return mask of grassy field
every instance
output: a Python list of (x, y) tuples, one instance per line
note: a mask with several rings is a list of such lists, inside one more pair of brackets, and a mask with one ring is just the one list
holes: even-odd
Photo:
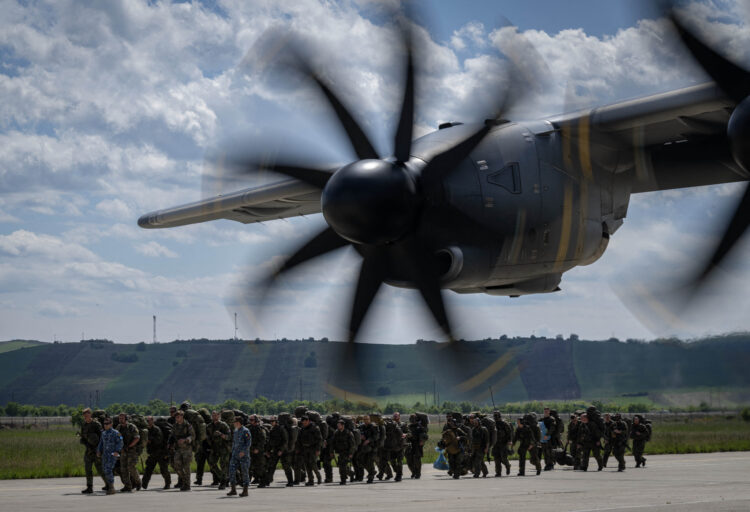
[[(75, 430), (69, 427), (60, 427), (39, 430), (21, 429), (0, 429), (0, 479), (35, 478), (80, 476), (84, 475), (83, 460), (83, 449), (75, 435)], [(729, 451), (750, 451), (750, 422), (743, 421), (737, 416), (713, 416), (699, 418), (669, 417), (654, 420), (653, 437), (646, 449), (647, 454), (722, 452)], [(435, 449), (442, 428), (442, 424), (432, 424), (430, 428), (430, 438), (425, 447), (423, 461), (427, 463), (435, 460), (437, 456)], [(138, 467), (142, 469), (140, 461)]]

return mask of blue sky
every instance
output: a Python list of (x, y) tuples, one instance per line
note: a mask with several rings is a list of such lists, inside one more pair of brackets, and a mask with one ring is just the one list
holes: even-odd
[[(223, 221), (170, 230), (144, 231), (134, 224), (140, 214), (201, 198), (204, 156), (230, 139), (266, 147), (271, 140), (282, 150), (292, 144), (316, 160), (340, 160), (347, 147), (311, 90), (280, 81), (264, 55), (275, 35), (293, 34), (303, 39), (381, 148), (387, 148), (400, 92), (396, 67), (381, 50), (394, 31), (377, 16), (379, 5), (366, 0), (331, 2), (216, 1), (203, 3), (109, 2), (87, 6), (76, 2), (0, 2), (0, 268), (0, 339), (23, 338), (77, 340), (82, 335), (131, 342), (151, 339), (151, 314), (159, 316), (158, 339), (233, 336), (234, 292), (322, 225), (321, 216), (249, 226)], [(426, 57), (418, 64), (423, 86), (418, 98), (417, 133), (425, 133), (444, 120), (471, 120), (483, 114), (477, 101), (500, 43), (512, 43), (513, 31), (497, 31), (506, 17), (544, 59), (547, 79), (519, 116), (544, 116), (571, 107), (564, 99), (570, 84), (577, 92), (573, 106), (601, 104), (696, 83), (705, 79), (665, 36), (664, 24), (625, 1), (434, 2), (415, 15)], [(459, 333), (467, 337), (569, 334), (649, 338), (655, 335), (623, 305), (617, 293), (647, 269), (682, 268), (717, 235), (714, 224), (737, 194), (737, 187), (727, 186), (633, 197), (626, 221), (600, 262), (565, 274), (561, 293), (517, 299), (447, 294)], [(239, 310), (241, 337), (340, 337), (357, 260), (345, 251), (288, 278), (264, 312)], [(398, 343), (440, 336), (411, 292), (390, 289), (381, 294), (362, 339)], [(748, 62), (748, 12), (740, 2), (685, 2), (698, 30), (738, 60)], [(655, 329), (690, 336), (748, 328), (749, 321), (733, 305), (747, 302), (741, 286), (750, 276), (737, 257), (709, 308), (692, 322)]]

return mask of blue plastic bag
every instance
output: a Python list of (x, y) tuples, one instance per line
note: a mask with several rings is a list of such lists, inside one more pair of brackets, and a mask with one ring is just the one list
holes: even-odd
[(433, 464), (433, 468), (443, 471), (447, 471), (450, 467), (446, 458), (444, 455), (444, 450), (437, 448), (434, 449), (439, 453), (437, 460)]

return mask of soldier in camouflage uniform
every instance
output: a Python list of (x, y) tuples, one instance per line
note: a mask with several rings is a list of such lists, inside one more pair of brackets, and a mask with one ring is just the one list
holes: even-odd
[(357, 454), (358, 464), (362, 471), (366, 470), (368, 474), (367, 479), (367, 483), (372, 483), (374, 479), (375, 475), (374, 459), (378, 448), (379, 434), (379, 430), (378, 426), (372, 423), (368, 414), (363, 417), (363, 423), (360, 427), (361, 437), (361, 442)]
[(626, 465), (624, 456), (627, 443), (627, 425), (622, 419), (621, 415), (619, 413), (614, 416), (613, 426), (610, 430), (611, 434), (610, 444), (611, 444), (613, 454), (618, 462), (618, 472), (622, 472), (625, 471)]
[(578, 429), (581, 423), (579, 422), (577, 414), (573, 413), (570, 416), (570, 420), (567, 431), (567, 440), (570, 448), (571, 456), (573, 457), (574, 463), (573, 469), (576, 470), (580, 468), (580, 451), (578, 447)]
[(92, 412), (90, 408), (83, 409), (83, 416), (84, 420), (80, 432), (80, 443), (85, 446), (84, 463), (86, 478), (86, 488), (82, 490), (82, 494), (89, 494), (93, 493), (93, 467), (96, 467), (97, 473), (103, 478), (106, 487), (107, 483), (103, 473), (101, 461), (97, 457), (96, 453), (102, 431), (102, 425), (92, 417)]
[(510, 472), (510, 463), (508, 459), (509, 452), (512, 446), (513, 438), (512, 426), (502, 418), (502, 413), (496, 410), (492, 413), (496, 424), (497, 434), (497, 440), (493, 448), (493, 456), (495, 463), (495, 477), (502, 477), (502, 467), (504, 464), (507, 476)]
[(133, 423), (128, 423), (126, 413), (121, 412), (118, 417), (119, 420), (117, 429), (122, 436), (124, 445), (120, 455), (120, 476), (124, 487), (119, 492), (132, 492), (133, 489), (140, 490), (141, 486), (140, 476), (136, 468), (136, 464), (138, 459), (138, 453), (137, 446), (140, 440), (140, 434), (138, 429)]
[(171, 485), (171, 476), (168, 469), (168, 464), (169, 458), (167, 448), (167, 442), (160, 427), (155, 425), (153, 416), (147, 416), (149, 434), (146, 449), (148, 454), (144, 473), (142, 481), (142, 489), (147, 489), (149, 483), (154, 470), (158, 463), (160, 472), (165, 482), (163, 489), (169, 489)]
[(324, 418), (328, 426), (327, 431), (328, 434), (326, 439), (324, 439), (323, 446), (321, 453), (321, 459), (325, 477), (324, 483), (331, 483), (333, 480), (333, 473), (332, 462), (335, 456), (334, 450), (331, 445), (340, 415), (337, 411)]
[(104, 418), (104, 429), (100, 437), (99, 443), (96, 450), (96, 455), (101, 458), (102, 464), (103, 476), (106, 482), (107, 495), (115, 494), (113, 470), (123, 448), (123, 439), (121, 434), (116, 430), (112, 428), (112, 420), (109, 418)]
[(331, 450), (338, 455), (337, 466), (338, 464), (340, 479), (340, 485), (346, 485), (347, 477), (349, 473), (349, 464), (356, 450), (355, 442), (353, 434), (345, 428), (345, 422), (342, 418), (337, 421), (336, 429), (331, 440)]
[(645, 450), (645, 445), (649, 435), (648, 429), (644, 423), (643, 418), (639, 415), (634, 415), (630, 434), (630, 438), (633, 440), (632, 451), (636, 464), (635, 468), (644, 467), (646, 466), (646, 458), (642, 456)]
[(174, 459), (174, 464), (181, 484), (180, 491), (190, 491), (190, 467), (193, 457), (193, 447), (192, 445), (195, 440), (195, 435), (193, 427), (185, 420), (183, 410), (178, 410), (175, 416), (175, 423), (172, 433), (175, 448)]
[(257, 483), (259, 488), (266, 488), (266, 477), (267, 475), (265, 449), (266, 439), (266, 432), (259, 422), (257, 415), (250, 415), (248, 428), (252, 436), (253, 444), (250, 454), (250, 470), (252, 483)]
[(234, 426), (232, 452), (229, 467), (229, 480), (231, 485), (231, 489), (226, 495), (233, 496), (237, 495), (236, 488), (237, 469), (239, 465), (242, 480), (243, 492), (239, 495), (242, 497), (248, 497), (250, 456), (250, 451), (252, 444), (252, 437), (250, 432), (242, 423), (241, 417), (237, 416), (234, 421)]
[(211, 420), (206, 427), (207, 433), (207, 442), (210, 448), (208, 462), (210, 470), (218, 484), (219, 491), (225, 489), (228, 482), (228, 469), (232, 438), (231, 430), (228, 424), (220, 419), (219, 412), (215, 410), (211, 412)]
[(411, 478), (418, 479), (421, 477), (421, 469), (424, 443), (428, 440), (428, 434), (426, 430), (419, 421), (416, 414), (411, 414), (409, 418), (408, 432), (406, 436), (407, 448), (406, 459), (407, 457), (407, 465), (411, 473)]
[(546, 407), (543, 410), (543, 416), (541, 421), (545, 428), (546, 433), (542, 441), (542, 450), (545, 463), (544, 470), (547, 471), (554, 469), (554, 464), (553, 449), (556, 448), (553, 440), (557, 429), (555, 418), (552, 416), (550, 408)]
[(386, 455), (386, 463), (389, 464), (395, 474), (394, 480), (399, 483), (402, 479), (403, 467), (404, 437), (400, 422), (400, 414), (394, 413), (393, 419), (385, 424), (386, 433), (384, 447)]
[(294, 485), (292, 471), (286, 454), (288, 447), (288, 433), (286, 429), (280, 425), (276, 416), (270, 417), (271, 425), (271, 429), (268, 434), (268, 440), (266, 445), (267, 469), (266, 484), (270, 485), (273, 481), (274, 474), (278, 463), (280, 460), (287, 480), (286, 487), (291, 487)]
[[(210, 457), (210, 443), (208, 438), (207, 438), (198, 443), (197, 450), (194, 450), (194, 455), (196, 463), (196, 479), (194, 483), (196, 485), (202, 485), (203, 476), (205, 472), (205, 467)], [(203, 423), (207, 425), (211, 422), (211, 416), (207, 408), (202, 408), (197, 411), (203, 420)], [(216, 475), (212, 473), (213, 479), (212, 485), (217, 485), (218, 483)]]
[(600, 453), (601, 439), (602, 434), (595, 422), (589, 421), (588, 415), (585, 413), (581, 415), (581, 420), (578, 426), (577, 438), (577, 442), (580, 455), (580, 460), (579, 467), (581, 471), (587, 471), (590, 455), (592, 452), (598, 464), (598, 471), (602, 471), (603, 466)]
[(489, 448), (490, 436), (487, 428), (480, 423), (479, 416), (471, 415), (470, 420), (472, 427), (472, 439), (471, 466), (474, 478), (479, 478), (480, 472), (484, 478), (488, 473), (488, 469), (484, 461), (484, 458)]
[(519, 469), (518, 476), (524, 476), (525, 472), (526, 454), (529, 454), (531, 463), (536, 467), (537, 475), (541, 474), (541, 465), (539, 460), (537, 444), (538, 440), (536, 436), (532, 425), (527, 424), (522, 418), (518, 418), (513, 443), (519, 443), (518, 451), (519, 461)]
[(614, 427), (614, 422), (611, 417), (610, 413), (604, 413), (604, 430), (603, 434), (602, 457), (602, 465), (606, 468), (610, 454), (612, 454), (612, 437), (613, 439), (612, 431)]
[(315, 483), (313, 475), (317, 468), (317, 461), (320, 453), (322, 442), (322, 437), (319, 429), (306, 415), (302, 417), (302, 427), (299, 432), (298, 436), (299, 454), (303, 463), (307, 476), (307, 480), (304, 486), (313, 486)]

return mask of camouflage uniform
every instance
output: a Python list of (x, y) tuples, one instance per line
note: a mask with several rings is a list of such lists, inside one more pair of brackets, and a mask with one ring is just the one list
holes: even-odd
[(229, 458), (231, 449), (232, 435), (229, 425), (223, 421), (219, 420), (217, 421), (212, 421), (206, 426), (207, 434), (207, 442), (210, 447), (208, 461), (209, 467), (214, 479), (219, 485), (219, 489), (224, 489), (228, 481), (228, 472)]
[(464, 453), (463, 445), (466, 443), (465, 433), (455, 425), (447, 424), (443, 432), (439, 446), (444, 449), (448, 459), (448, 463), (450, 467), (449, 474), (455, 479), (459, 479), (461, 474), (465, 474), (463, 461)]
[(616, 415), (613, 425), (610, 429), (610, 443), (612, 450), (614, 456), (618, 462), (618, 471), (622, 472), (625, 470), (626, 466), (624, 455), (627, 444), (627, 425), (623, 420)]
[(607, 467), (608, 460), (613, 451), (612, 438), (613, 440), (613, 431), (615, 423), (610, 417), (609, 420), (605, 414), (604, 425), (603, 439), (602, 452), (602, 466)]
[(541, 471), (541, 465), (539, 460), (537, 444), (538, 440), (533, 427), (522, 422), (516, 429), (513, 443), (519, 443), (518, 451), (519, 463), (519, 469), (518, 476), (525, 476), (525, 466), (527, 451), (529, 454), (531, 464), (535, 466), (537, 470), (538, 475)]
[(645, 449), (646, 440), (648, 436), (648, 429), (638, 415), (638, 425), (634, 421), (631, 428), (630, 437), (633, 441), (632, 447), (632, 451), (636, 464), (635, 468), (638, 468), (645, 465), (646, 460), (643, 456)]
[(386, 449), (387, 462), (393, 470), (397, 482), (402, 480), (404, 449), (404, 437), (400, 422), (390, 421), (386, 423), (386, 432), (384, 448)]
[(574, 470), (580, 468), (580, 450), (577, 443), (578, 429), (581, 424), (576, 415), (571, 415), (571, 419), (568, 425), (567, 434), (567, 439), (574, 462)]
[(549, 416), (544, 416), (541, 421), (545, 427), (546, 433), (545, 439), (542, 439), (542, 450), (545, 463), (544, 470), (550, 470), (554, 468), (554, 464), (553, 449), (556, 447), (554, 441), (554, 436), (557, 429), (555, 417)]
[(322, 437), (319, 428), (310, 420), (308, 425), (301, 428), (298, 435), (299, 454), (305, 470), (307, 474), (307, 479), (306, 486), (310, 486), (314, 485), (314, 479), (313, 475), (317, 469), (317, 459), (319, 455), (322, 443)]
[(428, 435), (426, 429), (415, 419), (409, 423), (406, 440), (407, 442), (407, 449), (406, 453), (407, 465), (411, 473), (411, 477), (417, 479), (421, 478), (421, 469), (424, 443), (428, 440)]
[(123, 439), (121, 434), (113, 428), (108, 429), (104, 429), (100, 438), (96, 451), (101, 458), (102, 462), (103, 477), (107, 483), (108, 493), (114, 492), (114, 477), (113, 470), (118, 457), (112, 454), (121, 452), (123, 448)]
[(249, 428), (252, 438), (253, 444), (250, 453), (250, 470), (252, 482), (257, 483), (260, 488), (266, 487), (266, 478), (267, 474), (266, 463), (265, 448), (267, 435), (265, 429), (257, 423), (254, 425), (250, 423)]
[(250, 432), (244, 425), (235, 430), (233, 434), (233, 440), (231, 457), (229, 465), (229, 480), (233, 487), (236, 485), (237, 468), (239, 466), (241, 474), (243, 488), (247, 488), (249, 484), (250, 449), (252, 445), (252, 437)]
[(472, 441), (471, 466), (474, 478), (479, 477), (480, 473), (485, 477), (488, 475), (488, 470), (484, 461), (484, 457), (489, 446), (489, 434), (488, 429), (479, 423), (479, 419), (475, 419), (476, 423), (472, 430)]
[(136, 440), (140, 440), (140, 434), (138, 428), (132, 423), (118, 424), (117, 429), (122, 436), (124, 445), (120, 457), (120, 475), (123, 486), (122, 492), (131, 492), (133, 488), (140, 489), (141, 485), (140, 477), (136, 468), (136, 464), (138, 460), (138, 450), (137, 445), (130, 447), (131, 443)]
[(368, 473), (367, 482), (371, 484), (374, 479), (375, 475), (374, 459), (378, 448), (379, 435), (380, 435), (378, 426), (373, 423), (360, 425), (361, 439), (361, 443), (356, 456), (358, 460), (358, 464), (363, 474), (365, 469)]
[(154, 470), (158, 464), (160, 472), (164, 480), (165, 484), (164, 488), (167, 489), (171, 486), (171, 476), (168, 468), (169, 458), (166, 446), (167, 442), (160, 427), (154, 424), (153, 426), (148, 428), (147, 457), (145, 469), (142, 484), (143, 489), (147, 488)]
[(328, 427), (327, 430), (327, 437), (324, 441), (322, 450), (321, 451), (321, 459), (325, 477), (325, 483), (329, 483), (333, 481), (333, 471), (332, 462), (335, 456), (334, 450), (331, 445), (340, 415), (337, 413), (333, 413), (325, 419)]
[(601, 471), (603, 467), (600, 453), (601, 437), (601, 433), (598, 426), (593, 421), (582, 422), (578, 425), (577, 442), (580, 452), (580, 459), (579, 468), (583, 471), (587, 471), (590, 455), (592, 452), (598, 464), (598, 470)]
[(190, 491), (190, 478), (191, 464), (193, 456), (193, 443), (195, 440), (195, 433), (193, 427), (185, 420), (181, 423), (175, 423), (171, 436), (175, 439), (174, 465), (181, 485), (180, 490), (186, 491)]
[(86, 478), (86, 492), (93, 492), (93, 467), (95, 467), (98, 474), (102, 477), (106, 486), (107, 481), (104, 477), (101, 461), (97, 457), (97, 449), (103, 428), (97, 420), (93, 419), (89, 422), (84, 422), (81, 427), (80, 436), (80, 443), (85, 446), (84, 463)]
[(505, 466), (506, 471), (506, 475), (510, 473), (510, 463), (508, 459), (509, 451), (509, 447), (513, 440), (513, 434), (511, 425), (502, 419), (501, 413), (495, 411), (494, 415), (497, 431), (497, 440), (493, 448), (493, 456), (495, 463), (495, 476), (499, 478), (502, 474), (502, 466)]
[(342, 485), (346, 483), (349, 469), (348, 470), (349, 463), (355, 452), (356, 448), (353, 434), (345, 428), (341, 430), (337, 428), (334, 432), (331, 441), (331, 451), (338, 455), (337, 465), (339, 470), (340, 482)]
[(278, 463), (280, 460), (287, 480), (287, 486), (293, 486), (293, 477), (291, 467), (288, 459), (286, 455), (289, 440), (287, 430), (277, 423), (271, 429), (268, 435), (268, 441), (266, 447), (266, 457), (268, 458), (266, 482), (268, 485), (273, 481), (273, 477)]

